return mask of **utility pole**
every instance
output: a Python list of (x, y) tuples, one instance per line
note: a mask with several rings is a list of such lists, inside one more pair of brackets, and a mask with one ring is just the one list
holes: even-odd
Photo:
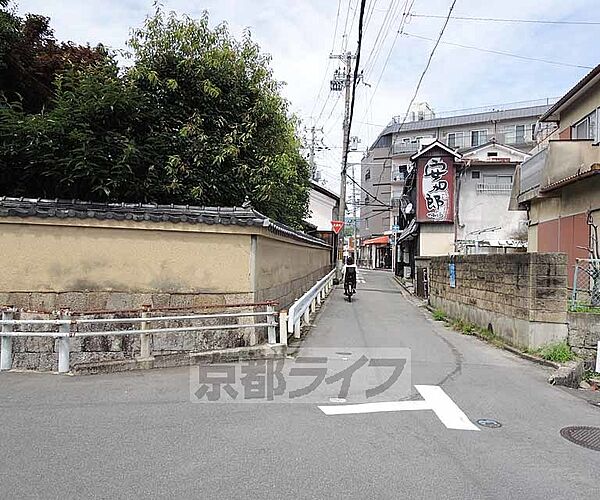
[(309, 162), (311, 170), (311, 175), (314, 180), (316, 174), (315, 155), (315, 126), (313, 125), (310, 130), (311, 136), (309, 150)]
[[(354, 181), (352, 184), (352, 193), (353, 215), (353, 231), (354, 253), (354, 261), (358, 266), (358, 257), (357, 234), (357, 209), (356, 188), (356, 184)], [(355, 166), (353, 163), (352, 168), (352, 179), (356, 180), (355, 171)]]
[[(341, 60), (345, 62), (345, 68), (342, 72), (339, 69), (334, 72), (334, 76), (330, 84), (331, 91), (340, 91), (345, 88), (345, 106), (343, 126), (342, 160), (341, 171), (339, 219), (345, 222), (346, 196), (347, 153), (347, 149), (349, 141), (350, 128), (349, 117), (353, 86), (352, 81), (352, 60), (357, 58), (348, 51), (344, 54), (331, 54), (329, 58)], [(341, 238), (338, 236), (337, 262), (336, 263), (337, 275), (338, 281), (341, 277), (343, 262), (343, 232)]]
[(311, 171), (311, 177), (314, 182), (319, 182), (321, 178), (320, 172), (317, 170), (317, 166), (315, 162), (315, 154), (317, 151), (321, 151), (326, 148), (323, 144), (323, 139), (317, 139), (317, 133), (323, 133), (323, 128), (318, 128), (313, 125), (310, 129), (304, 128), (304, 131), (309, 133), (310, 135), (308, 147), (308, 159)]

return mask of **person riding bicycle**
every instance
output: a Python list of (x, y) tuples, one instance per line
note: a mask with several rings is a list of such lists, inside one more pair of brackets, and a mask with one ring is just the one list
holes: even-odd
[(356, 266), (354, 263), (354, 259), (350, 255), (347, 259), (344, 271), (344, 294), (348, 296), (350, 288), (355, 293), (356, 287)]

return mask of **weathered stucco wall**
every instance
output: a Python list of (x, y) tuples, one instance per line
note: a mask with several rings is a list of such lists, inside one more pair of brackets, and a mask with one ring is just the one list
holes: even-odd
[[(96, 317), (137, 315), (143, 306), (150, 306), (150, 315), (175, 308), (201, 312), (211, 305), (211, 312), (232, 310), (229, 306), (238, 305), (235, 311), (262, 312), (265, 306), (247, 305), (266, 300), (280, 300), (283, 305), (301, 295), (328, 271), (331, 248), (321, 241), (294, 231), (248, 208), (214, 208), (128, 204), (101, 204), (73, 201), (0, 198), (0, 250), (4, 270), (0, 275), (0, 306), (15, 306), (19, 315), (38, 314), (54, 317), (53, 311), (66, 308), (76, 315), (86, 314)], [(183, 331), (178, 334), (154, 334), (152, 341), (152, 353), (156, 355), (173, 355), (184, 360), (191, 353), (227, 347), (251, 346), (266, 340), (266, 327), (254, 329), (247, 325), (264, 321), (255, 317), (239, 318), (240, 329), (217, 329), (209, 332)], [(73, 364), (94, 362), (131, 360), (139, 355), (139, 338), (134, 336), (115, 337), (104, 335), (84, 339), (72, 338)], [(56, 345), (52, 338), (27, 337), (15, 339), (13, 367), (46, 370), (56, 368)], [(130, 329), (129, 324), (113, 325), (106, 328)], [(185, 328), (191, 325), (179, 322), (175, 326)], [(228, 317), (228, 324), (237, 321)]]
[(9, 305), (29, 310), (51, 310), (66, 308), (76, 311), (133, 309), (147, 304), (157, 308), (278, 300), (285, 306), (309, 288), (329, 270), (330, 248), (274, 235), (261, 227), (246, 227), (217, 225), (96, 220), (73, 220), (1, 217), (0, 254), (7, 265), (0, 275), (0, 305)]
[(436, 256), (447, 255), (454, 252), (454, 224), (429, 223), (420, 225), (419, 239), (419, 256)]
[[(566, 258), (564, 254), (553, 253), (543, 254), (516, 254), (475, 255), (431, 258), (430, 267), (430, 302), (435, 308), (440, 308), (452, 317), (472, 322), (484, 328), (490, 328), (507, 342), (520, 347), (536, 347), (567, 338), (567, 273)], [(457, 283), (454, 288), (450, 286), (449, 265), (452, 261), (455, 265)]]
[(6, 223), (1, 226), (0, 252), (6, 262), (10, 263), (0, 275), (0, 290), (7, 291), (63, 292), (84, 290), (193, 293), (242, 293), (251, 291), (248, 268), (250, 255), (250, 234), (228, 234), (178, 230), (182, 224), (166, 229), (147, 228), (141, 224), (117, 227), (20, 223), (16, 224)]
[(257, 301), (274, 300), (279, 302), (281, 307), (286, 307), (311, 287), (322, 277), (330, 271), (330, 252), (328, 248), (294, 244), (281, 240), (258, 236), (255, 241), (256, 249), (256, 273), (254, 278)]

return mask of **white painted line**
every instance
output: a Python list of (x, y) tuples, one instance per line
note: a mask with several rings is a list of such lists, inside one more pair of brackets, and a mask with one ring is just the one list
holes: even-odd
[(428, 385), (415, 385), (415, 387), (423, 397), (445, 426), (450, 429), (469, 430), (479, 431), (480, 429), (471, 422), (464, 413), (443, 390), (441, 387)]
[(402, 411), (431, 409), (430, 405), (425, 401), (398, 401), (396, 402), (381, 402), (354, 404), (331, 406), (319, 406), (319, 408), (327, 415), (357, 414), (387, 412)]
[(462, 411), (443, 390), (440, 386), (416, 385), (416, 389), (423, 396), (424, 400), (412, 401), (381, 402), (328, 406), (317, 406), (322, 412), (327, 415), (361, 414), (370, 413), (423, 410), (433, 410), (436, 415), (445, 426), (450, 429), (479, 431), (480, 429), (472, 423)]

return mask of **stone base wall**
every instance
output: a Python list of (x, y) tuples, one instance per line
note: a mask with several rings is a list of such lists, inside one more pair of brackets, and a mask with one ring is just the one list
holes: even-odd
[(9, 306), (28, 311), (50, 312), (62, 309), (68, 309), (73, 312), (116, 311), (139, 309), (143, 306), (148, 305), (157, 310), (176, 307), (199, 308), (203, 306), (224, 306), (239, 303), (255, 303), (254, 293), (139, 293), (128, 291), (84, 291), (48, 292), (0, 292), (0, 306)]
[(597, 346), (600, 339), (600, 314), (594, 313), (580, 313), (570, 312), (568, 315), (568, 320), (569, 336), (568, 341), (574, 353), (582, 358), (588, 360), (596, 360)]
[[(241, 328), (234, 330), (218, 330), (203, 332), (190, 332), (153, 334), (151, 338), (151, 352), (155, 355), (200, 353), (207, 351), (236, 347), (244, 347), (266, 342), (266, 329)], [(140, 338), (138, 334), (132, 335), (113, 335), (70, 338), (70, 362), (72, 369), (77, 370), (78, 365), (98, 362), (132, 360), (140, 356)], [(51, 337), (25, 337), (13, 338), (13, 369), (45, 371), (56, 371), (58, 367), (58, 341)], [(139, 323), (113, 323), (98, 325), (76, 325), (77, 331), (101, 331), (139, 329)], [(215, 326), (237, 322), (243, 326), (255, 318), (203, 319), (201, 324)], [(15, 319), (55, 319), (57, 315), (47, 314), (38, 314), (21, 312), (15, 314)], [(170, 321), (156, 324), (167, 327), (181, 327), (192, 326), (190, 321)], [(28, 331), (42, 331), (49, 327), (43, 326), (29, 326)], [(102, 318), (113, 318), (124, 317), (124, 314), (101, 314)], [(155, 316), (168, 314), (158, 311), (150, 314)], [(94, 318), (100, 315), (86, 315), (77, 317)], [(130, 314), (127, 316), (138, 316), (138, 314)], [(171, 311), (169, 315), (177, 314)]]
[[(430, 302), (432, 306), (443, 310), (451, 316), (475, 323), (481, 327), (490, 329), (506, 341), (520, 347), (533, 348), (567, 338), (567, 276), (566, 255), (551, 253), (546, 254), (529, 253), (521, 254), (465, 255), (431, 258), (429, 280), (430, 288)], [(450, 284), (450, 263), (455, 265), (455, 287)]]
[(280, 284), (267, 288), (256, 291), (256, 302), (271, 301), (277, 301), (279, 305), (278, 309), (287, 309), (317, 282), (332, 270), (329, 266), (325, 266), (306, 275), (288, 282)]

